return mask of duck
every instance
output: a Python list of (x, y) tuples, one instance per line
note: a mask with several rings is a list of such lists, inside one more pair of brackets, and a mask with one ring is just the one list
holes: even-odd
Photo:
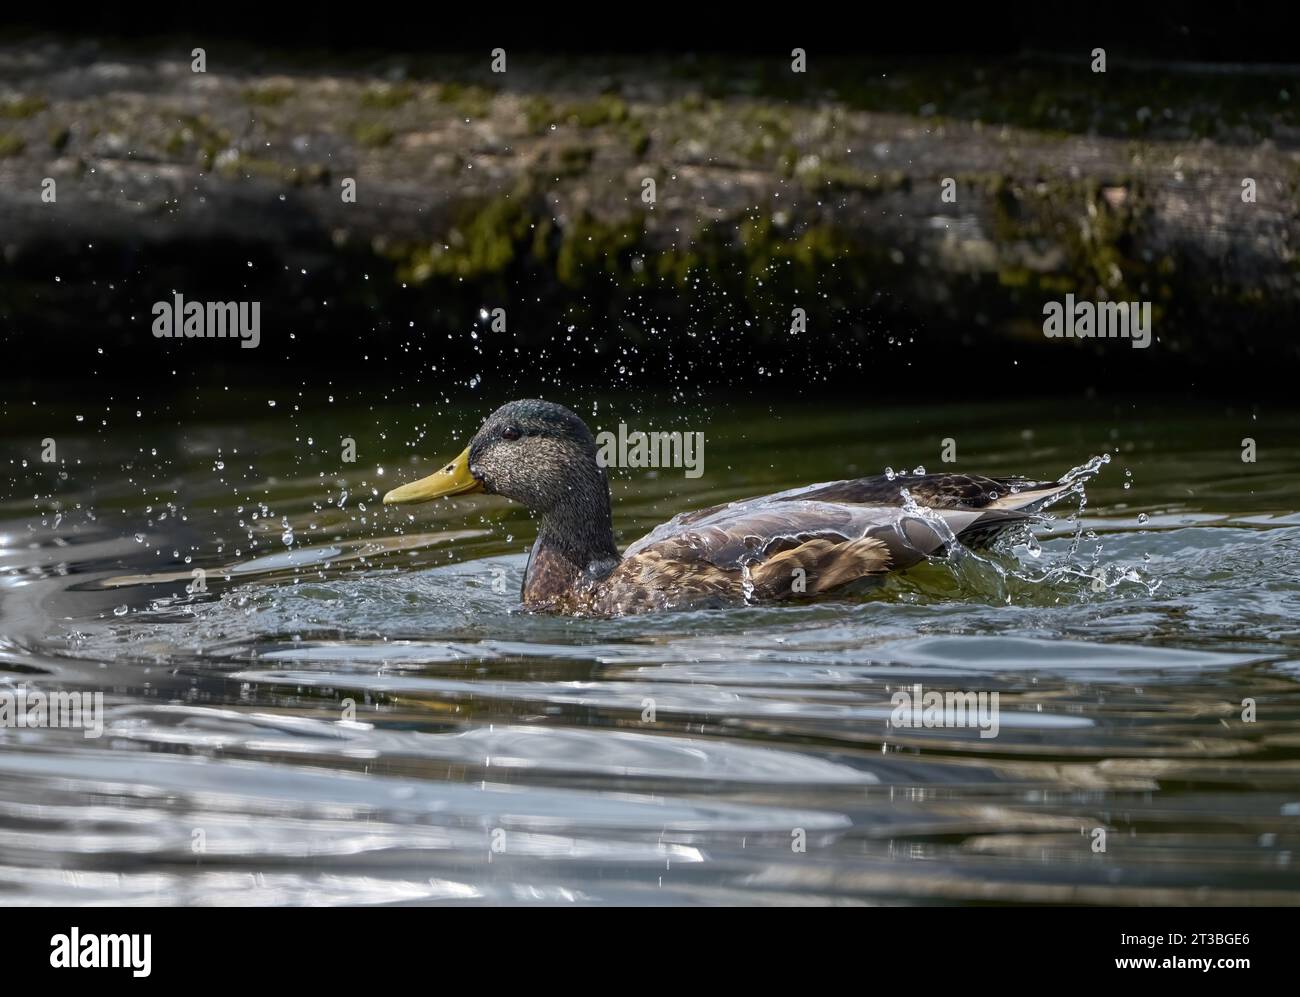
[(500, 495), (526, 506), (538, 524), (520, 591), (524, 610), (582, 617), (614, 617), (642, 613), (802, 601), (853, 590), (944, 552), (953, 543), (982, 548), (1007, 530), (1037, 521), (1042, 508), (1071, 490), (1070, 482), (958, 473), (884, 474), (808, 485), (681, 513), (620, 552), (615, 539), (609, 483), (594, 436), (579, 415), (555, 402), (528, 398), (504, 404), (489, 416), (460, 454), (438, 471), (385, 493), (383, 504), (397, 505), (479, 493)]

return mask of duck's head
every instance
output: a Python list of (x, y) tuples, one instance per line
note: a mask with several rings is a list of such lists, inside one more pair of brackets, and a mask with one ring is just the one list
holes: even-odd
[(483, 492), (506, 496), (545, 517), (561, 507), (584, 507), (594, 503), (608, 507), (608, 488), (604, 470), (596, 463), (597, 446), (589, 429), (577, 415), (559, 404), (538, 400), (519, 400), (504, 405), (491, 414), (466, 447), (454, 460), (432, 475), (389, 491), (382, 500), (386, 504), (426, 502), (439, 497)]

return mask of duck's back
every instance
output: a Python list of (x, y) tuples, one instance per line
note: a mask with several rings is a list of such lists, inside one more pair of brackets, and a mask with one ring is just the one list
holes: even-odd
[(914, 565), (957, 538), (968, 544), (982, 544), (1010, 526), (1031, 520), (1035, 511), (1070, 489), (1064, 484), (960, 474), (872, 476), (814, 485), (681, 514), (631, 545), (618, 566), (593, 592), (595, 612), (611, 614), (815, 596), (858, 580)]

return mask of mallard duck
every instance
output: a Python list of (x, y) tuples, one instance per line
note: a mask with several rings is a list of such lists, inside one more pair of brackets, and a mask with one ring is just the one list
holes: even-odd
[(526, 609), (575, 615), (610, 616), (649, 611), (711, 607), (814, 597), (915, 564), (957, 539), (967, 545), (981, 545), (1009, 527), (1031, 521), (1036, 510), (1069, 490), (1069, 484), (954, 473), (874, 476), (811, 485), (684, 513), (661, 525), (620, 554), (614, 539), (609, 485), (593, 435), (581, 418), (561, 405), (535, 399), (507, 403), (492, 414), (461, 453), (440, 471), (387, 492), (384, 504), (424, 502), (441, 497), (477, 493), (499, 494), (525, 505), (540, 522), (524, 575), (521, 598)]

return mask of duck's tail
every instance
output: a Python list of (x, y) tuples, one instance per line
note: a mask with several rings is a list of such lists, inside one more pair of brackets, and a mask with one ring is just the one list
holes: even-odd
[(1007, 490), (986, 505), (988, 509), (1009, 510), (1030, 513), (1037, 513), (1053, 502), (1077, 490), (1077, 482), (1065, 480), (1050, 482), (1035, 482), (1017, 478), (1000, 478), (995, 480)]
[(1040, 512), (1052, 503), (1077, 490), (1077, 483), (1072, 481), (1036, 482), (1013, 478), (995, 479), (1006, 488), (1005, 494), (1001, 494), (986, 505), (981, 515), (956, 534), (962, 543), (970, 547), (984, 547), (1009, 528), (1038, 520)]

